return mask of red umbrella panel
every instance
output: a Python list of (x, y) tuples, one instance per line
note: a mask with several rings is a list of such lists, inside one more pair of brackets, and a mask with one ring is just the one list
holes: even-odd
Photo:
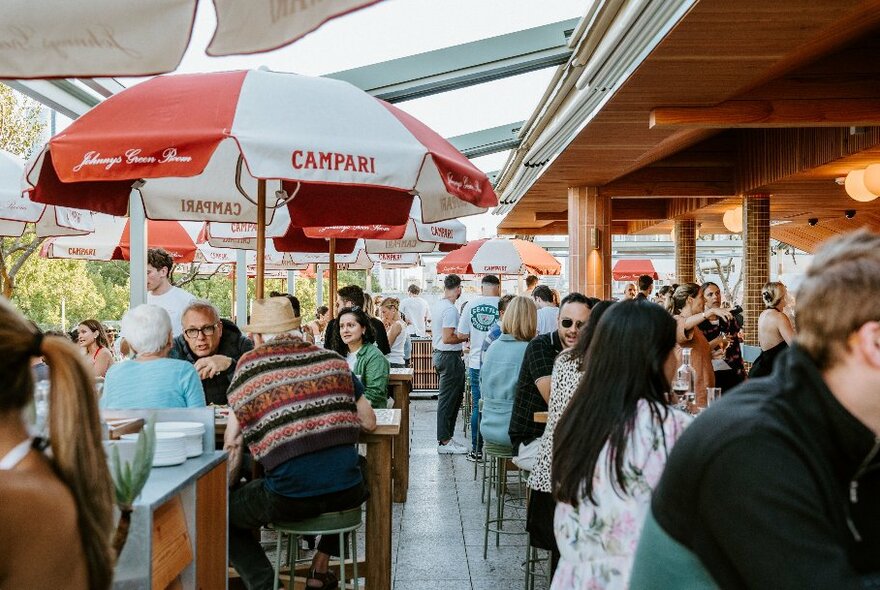
[(655, 269), (650, 259), (631, 259), (629, 260), (619, 260), (614, 266), (612, 270), (612, 276), (615, 281), (636, 281), (640, 276), (645, 275), (651, 276), (655, 281), (659, 276)]

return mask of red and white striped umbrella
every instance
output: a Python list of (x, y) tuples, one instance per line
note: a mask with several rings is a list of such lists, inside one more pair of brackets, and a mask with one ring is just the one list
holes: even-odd
[(0, 236), (22, 236), (28, 223), (34, 223), (37, 237), (83, 234), (94, 230), (91, 212), (61, 207), (47, 206), (29, 201), (22, 192), (22, 180), (24, 165), (17, 157), (0, 149)]
[[(45, 241), (40, 254), (48, 258), (93, 260), (97, 261), (130, 260), (130, 221), (126, 218), (103, 215), (95, 215), (95, 232), (85, 235), (59, 237)], [(235, 250), (214, 248), (200, 239), (202, 232), (203, 224), (194, 222), (158, 221), (149, 220), (148, 224), (149, 248), (163, 248), (169, 253), (176, 263), (205, 262), (217, 264), (227, 264), (236, 262)]]
[[(189, 43), (195, 21), (197, 0), (88, 0), (66, 1), (31, 0), (5, 0), (3, 4), (4, 39), (0, 46), (0, 78), (92, 77), (107, 76), (145, 76), (174, 71), (180, 63)], [(217, 56), (265, 52), (290, 44), (334, 18), (370, 5), (381, 0), (324, 0), (320, 1), (280, 0), (213, 0), (217, 26), (206, 54)]]
[(141, 191), (148, 218), (158, 219), (257, 222), (258, 180), (267, 180), (267, 190), (286, 197), (290, 215), (300, 227), (379, 224), (399, 226), (407, 223), (414, 195), (420, 195), (421, 220), (433, 222), (479, 213), (498, 202), (488, 178), (447, 141), (413, 117), (347, 83), (336, 80), (257, 70), (155, 77), (106, 99), (54, 137), (29, 165), (27, 179), (33, 201), (125, 215), (132, 187)]
[(533, 243), (525, 240), (494, 238), (471, 241), (465, 246), (446, 255), (437, 265), (437, 272), (441, 274), (504, 274), (519, 275), (529, 273), (544, 275), (560, 275), (562, 265), (547, 251)]

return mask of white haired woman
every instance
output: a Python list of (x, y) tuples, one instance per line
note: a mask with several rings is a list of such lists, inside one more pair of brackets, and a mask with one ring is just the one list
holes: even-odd
[(194, 366), (185, 361), (166, 358), (172, 345), (172, 332), (170, 316), (164, 309), (156, 305), (144, 304), (129, 310), (122, 318), (122, 336), (136, 355), (132, 360), (114, 365), (107, 373), (100, 406), (109, 409), (205, 407), (205, 398), (201, 380)]

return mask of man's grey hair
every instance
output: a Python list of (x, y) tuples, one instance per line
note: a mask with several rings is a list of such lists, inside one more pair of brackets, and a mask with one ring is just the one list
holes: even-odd
[(181, 321), (189, 311), (195, 311), (208, 314), (212, 316), (214, 322), (219, 322), (221, 318), (218, 309), (209, 301), (202, 299), (195, 299), (188, 304), (183, 310), (181, 314)]
[(264, 342), (268, 342), (277, 338), (281, 336), (291, 336), (300, 338), (304, 340), (304, 335), (301, 329), (294, 329), (283, 332), (277, 333), (271, 333), (261, 334)]
[(138, 353), (157, 353), (167, 346), (172, 331), (170, 316), (164, 308), (150, 304), (143, 304), (127, 311), (121, 321), (122, 336), (133, 350)]

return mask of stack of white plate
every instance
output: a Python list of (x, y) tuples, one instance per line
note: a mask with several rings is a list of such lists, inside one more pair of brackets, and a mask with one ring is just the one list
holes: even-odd
[(203, 436), (206, 429), (204, 424), (200, 422), (181, 422), (157, 422), (155, 426), (156, 432), (176, 432), (184, 434), (187, 454), (187, 458), (198, 457), (203, 453)]
[[(156, 441), (153, 467), (169, 466), (183, 464), (187, 458), (187, 453), (185, 435), (179, 432), (156, 432)], [(124, 440), (137, 440), (137, 434), (127, 434), (119, 437)]]

